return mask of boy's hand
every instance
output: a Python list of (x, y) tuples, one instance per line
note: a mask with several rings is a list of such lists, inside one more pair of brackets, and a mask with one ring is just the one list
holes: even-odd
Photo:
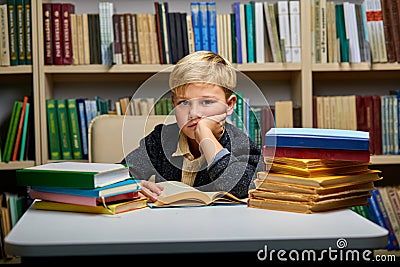
[(218, 141), (222, 135), (224, 130), (224, 126), (226, 118), (226, 113), (222, 113), (224, 114), (215, 115), (207, 117), (203, 117), (198, 123), (195, 131), (196, 141), (199, 143), (205, 138), (209, 137), (209, 133), (211, 130), (211, 132)]
[(158, 197), (162, 192), (164, 188), (162, 185), (152, 182), (144, 180), (141, 180), (140, 184), (141, 188), (140, 194), (141, 193), (143, 196), (147, 197), (150, 202), (154, 202), (157, 201)]

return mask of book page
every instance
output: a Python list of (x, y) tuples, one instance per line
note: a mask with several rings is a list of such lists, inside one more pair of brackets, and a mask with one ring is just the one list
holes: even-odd
[(36, 166), (28, 168), (27, 169), (33, 170), (56, 171), (66, 171), (87, 172), (94, 172), (99, 173), (97, 172), (111, 171), (123, 168), (125, 168), (126, 167), (121, 164), (103, 163), (94, 163), (74, 162), (60, 162), (56, 163), (52, 163), (41, 165)]

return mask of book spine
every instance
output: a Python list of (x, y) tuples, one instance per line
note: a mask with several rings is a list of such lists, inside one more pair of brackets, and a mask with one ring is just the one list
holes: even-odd
[(52, 65), (53, 63), (53, 50), (52, 29), (52, 4), (50, 3), (47, 3), (43, 4), (43, 27), (44, 49), (44, 61), (45, 65)]
[(201, 39), (202, 41), (202, 50), (210, 51), (210, 47), (209, 36), (210, 38), (209, 31), (209, 25), (207, 11), (207, 2), (199, 2), (199, 17), (200, 29), (200, 33), (202, 37)]
[(19, 64), (18, 63), (18, 44), (17, 15), (17, 11), (16, 0), (7, 0), (8, 19), (9, 41), (10, 61), (10, 65), (14, 66)]
[(199, 7), (199, 3), (197, 2), (191, 2), (190, 6), (191, 8), (191, 12), (193, 29), (194, 37), (195, 51), (199, 51), (202, 50), (202, 42), (201, 38), (202, 36), (200, 32), (200, 22)]
[(387, 211), (385, 207), (383, 202), (382, 197), (378, 189), (376, 189), (371, 191), (371, 197), (367, 199), (370, 201), (371, 208), (372, 208), (378, 220), (379, 225), (383, 227), (389, 231), (388, 240), (388, 244), (387, 249), (391, 250), (395, 249), (393, 250), (399, 249), (399, 245), (394, 233), (393, 229), (388, 216)]
[(81, 135), (82, 151), (82, 155), (83, 159), (88, 159), (89, 152), (88, 149), (88, 128), (85, 126), (87, 125), (86, 120), (85, 104), (85, 100), (82, 98), (76, 98), (76, 103), (78, 110), (79, 123), (80, 127), (79, 127)]
[(209, 50), (215, 53), (218, 53), (217, 34), (217, 28), (216, 23), (217, 25), (216, 18), (216, 3), (214, 2), (207, 2), (208, 23), (209, 33)]
[(24, 11), (25, 11), (24, 4), (24, 0), (16, 0), (16, 10), (17, 38), (18, 61), (18, 65), (25, 65), (26, 52), (25, 49), (25, 30), (24, 26), (25, 22), (25, 18)]
[(189, 28), (188, 30), (187, 20), (188, 16), (186, 12), (181, 12), (180, 14), (181, 24), (182, 30), (181, 28), (182, 34), (183, 52), (183, 56), (185, 56), (189, 54), (189, 41), (188, 36)]
[(127, 52), (125, 33), (125, 27), (124, 16), (121, 14), (113, 14), (113, 31), (114, 35), (113, 46), (113, 63), (116, 64), (127, 64), (128, 60), (127, 59)]
[(301, 62), (301, 32), (300, 23), (301, 25), (300, 16), (300, 2), (298, 0), (294, 1), (290, 1), (289, 4), (289, 12), (290, 22), (291, 36), (292, 58), (292, 62)]
[(77, 108), (76, 99), (67, 99), (67, 107), (69, 123), (70, 135), (71, 142), (72, 148), (72, 153), (73, 159), (81, 159), (83, 158), (82, 151), (82, 147), (80, 131), (80, 127)]
[(248, 56), (248, 63), (255, 63), (254, 36), (254, 26), (253, 15), (252, 6), (249, 2), (245, 4), (246, 18), (247, 40)]
[(72, 153), (72, 149), (70, 135), (69, 123), (67, 107), (67, 103), (66, 99), (57, 99), (57, 115), (59, 119), (58, 121), (59, 125), (58, 124), (59, 130), (61, 147), (62, 157), (63, 160), (73, 159)]
[(7, 4), (1, 4), (0, 7), (0, 52), (1, 50), (0, 59), (0, 65), (3, 66), (10, 66), (10, 60), (9, 39), (9, 30), (7, 14)]
[(255, 24), (255, 41), (256, 47), (255, 45), (256, 55), (256, 63), (265, 63), (265, 55), (264, 34), (264, 30), (265, 28), (264, 23), (263, 10), (263, 6), (262, 2), (255, 2), (254, 4)]
[(63, 63), (63, 49), (62, 28), (62, 20), (61, 22), (62, 17), (61, 16), (62, 8), (60, 3), (54, 3), (51, 5), (52, 9), (52, 26), (53, 56), (53, 64), (58, 65), (62, 65)]
[(24, 98), (22, 104), (21, 112), (19, 117), (18, 122), (16, 137), (11, 160), (14, 161), (16, 161), (20, 147), (23, 128), (25, 116), (26, 108), (26, 106), (28, 102), (28, 96), (24, 96)]
[(48, 138), (49, 152), (51, 161), (52, 160), (57, 160), (62, 159), (61, 149), (60, 144), (60, 140), (57, 111), (57, 103), (55, 99), (47, 99), (46, 102), (47, 125)]
[(286, 62), (292, 62), (291, 43), (291, 36), (289, 20), (289, 12), (288, 1), (279, 1), (277, 2), (278, 6), (278, 21), (280, 37), (280, 41), (284, 44), (283, 49), (285, 53), (285, 56)]
[(30, 65), (32, 65), (32, 17), (31, 0), (24, 0), (24, 8), (25, 10), (24, 15), (24, 19), (25, 39), (25, 64)]
[(4, 149), (3, 154), (2, 161), (7, 162), (9, 161), (6, 158), (7, 151), (9, 148), (10, 138), (11, 140), (12, 128), (13, 122), (16, 115), (17, 110), (18, 106), (18, 101), (15, 101), (13, 105), (13, 109), (12, 110), (8, 128), (7, 135), (5, 141)]
[(166, 64), (165, 59), (165, 52), (163, 39), (162, 22), (160, 3), (158, 2), (154, 2), (155, 16), (156, 27), (157, 39), (158, 46), (159, 50), (158, 52), (159, 56), (159, 60), (160, 64)]
[(29, 116), (29, 112), (30, 104), (29, 101), (26, 105), (24, 122), (22, 135), (21, 140), (21, 144), (19, 156), (19, 160), (22, 161), (24, 160), (26, 146), (27, 132)]
[(71, 31), (72, 35), (72, 64), (74, 65), (78, 65), (80, 64), (79, 59), (79, 52), (78, 39), (82, 37), (78, 35), (77, 22), (77, 14), (70, 14)]
[(84, 63), (85, 65), (89, 65), (90, 63), (90, 49), (89, 30), (89, 26), (88, 15), (87, 13), (83, 13), (82, 16), (82, 31), (83, 41), (84, 59)]
[(177, 60), (181, 59), (184, 55), (183, 40), (182, 27), (182, 23), (181, 16), (179, 12), (174, 12), (175, 24), (176, 39), (176, 43), (177, 45), (175, 50), (177, 51)]
[[(124, 16), (125, 28), (125, 39), (126, 47), (127, 59), (127, 63), (132, 64), (136, 63), (135, 62), (135, 58), (134, 53), (135, 55), (133, 40), (132, 18), (132, 14), (127, 13), (122, 16)], [(121, 42), (122, 40), (122, 31), (121, 33)]]
[(61, 33), (62, 39), (61, 37), (62, 43), (62, 63), (65, 65), (71, 65), (73, 61), (72, 39), (71, 23), (71, 19), (70, 15), (74, 13), (75, 13), (75, 7), (73, 4), (67, 3), (63, 3), (61, 6)]
[(242, 52), (242, 44), (241, 31), (241, 27), (244, 25), (241, 25), (240, 12), (240, 2), (235, 2), (231, 5), (233, 5), (233, 11), (235, 18), (235, 32), (236, 52), (236, 60), (238, 64), (242, 64), (243, 63)]

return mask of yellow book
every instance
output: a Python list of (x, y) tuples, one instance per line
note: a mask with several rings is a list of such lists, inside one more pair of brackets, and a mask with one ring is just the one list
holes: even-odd
[(148, 204), (152, 207), (182, 206), (204, 206), (214, 204), (246, 204), (246, 200), (237, 198), (237, 197), (227, 192), (207, 192), (201, 191), (184, 183), (176, 181), (167, 181), (158, 183), (164, 187), (164, 189), (161, 194), (158, 198), (156, 202)]
[(319, 187), (307, 186), (295, 184), (284, 183), (269, 181), (264, 182), (263, 180), (255, 179), (254, 181), (256, 188), (261, 190), (275, 192), (288, 192), (308, 194), (317, 194), (322, 195), (351, 190), (375, 190), (374, 182), (365, 182), (361, 181), (360, 183), (356, 183), (349, 185), (343, 185), (327, 187)]
[(360, 163), (353, 165), (347, 165), (331, 167), (306, 168), (304, 168), (283, 164), (275, 163), (275, 162), (269, 165), (271, 171), (278, 173), (293, 175), (305, 177), (314, 177), (323, 176), (336, 175), (349, 174), (368, 170), (369, 163)]
[(292, 212), (305, 213), (309, 214), (311, 213), (327, 211), (350, 207), (353, 206), (361, 206), (368, 205), (367, 196), (351, 196), (347, 197), (335, 199), (331, 199), (317, 202), (305, 203), (300, 202), (296, 201), (290, 201), (271, 199), (266, 199), (248, 198), (248, 207), (275, 210)]
[(265, 183), (270, 181), (284, 183), (294, 184), (307, 186), (320, 187), (324, 187), (345, 185), (349, 185), (362, 182), (371, 182), (383, 179), (379, 176), (381, 172), (380, 170), (368, 170), (362, 172), (345, 175), (340, 175), (309, 177), (302, 177), (291, 175), (275, 173), (263, 171), (257, 173), (257, 179), (261, 180)]
[(72, 204), (57, 202), (37, 200), (32, 204), (35, 209), (42, 210), (64, 211), (75, 212), (92, 213), (101, 214), (111, 214), (113, 215), (122, 213), (147, 207), (147, 198), (143, 197), (134, 200), (116, 203), (105, 206), (91, 206)]
[(273, 164), (289, 165), (294, 167), (306, 169), (317, 168), (323, 168), (323, 167), (327, 168), (340, 167), (360, 165), (368, 165), (368, 162), (354, 161), (336, 160), (332, 160), (315, 158), (309, 159), (297, 158), (281, 157), (264, 157), (265, 164), (270, 164), (275, 163)]

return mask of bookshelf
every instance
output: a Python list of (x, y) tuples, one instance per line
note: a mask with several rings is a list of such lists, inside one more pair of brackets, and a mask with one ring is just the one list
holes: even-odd
[[(108, 66), (104, 65), (45, 65), (43, 55), (44, 49), (42, 23), (42, 4), (50, 1), (34, 0), (32, 4), (33, 38), (32, 42), (34, 49), (34, 62), (32, 66), (0, 67), (0, 79), (5, 80), (13, 79), (23, 86), (29, 86), (35, 106), (35, 157), (32, 162), (0, 164), (0, 169), (12, 169), (49, 162), (48, 151), (45, 100), (50, 98), (73, 97), (80, 95), (88, 97), (96, 95), (114, 98), (134, 92), (145, 81), (159, 72), (164, 71), (173, 65), (151, 64), (128, 64)], [(313, 119), (312, 100), (314, 95), (333, 95), (339, 92), (363, 92), (367, 91), (380, 94), (386, 94), (389, 89), (394, 87), (398, 84), (400, 67), (399, 63), (313, 63), (310, 55), (312, 50), (311, 33), (311, 20), (306, 18), (311, 18), (311, 1), (301, 1), (301, 35), (302, 59), (301, 63), (260, 63), (235, 64), (236, 68), (254, 81), (270, 104), (280, 100), (292, 100), (294, 105), (302, 106), (302, 127), (313, 127)], [(153, 2), (143, 1), (135, 1), (134, 7), (130, 1), (113, 1), (116, 13), (128, 12), (137, 13), (154, 13), (154, 7)], [(61, 1), (57, 2), (67, 2), (75, 4), (75, 13), (81, 13), (85, 12), (98, 13), (98, 0), (83, 1)], [(372, 157), (372, 164), (400, 164), (400, 155), (378, 155)], [(181, 11), (190, 12), (189, 1), (173, 1), (169, 3), (170, 11)], [(217, 7), (217, 13), (227, 13), (232, 12), (232, 1), (216, 1)], [(370, 80), (377, 80), (379, 85), (386, 88), (381, 90), (370, 84)], [(250, 92), (245, 92), (253, 102), (257, 103), (257, 95)], [(148, 92), (144, 93), (150, 96), (159, 94), (160, 89), (155, 88)], [(10, 106), (5, 105), (0, 109), (6, 113), (11, 110)], [(17, 90), (14, 94), (21, 96), (23, 92)]]

